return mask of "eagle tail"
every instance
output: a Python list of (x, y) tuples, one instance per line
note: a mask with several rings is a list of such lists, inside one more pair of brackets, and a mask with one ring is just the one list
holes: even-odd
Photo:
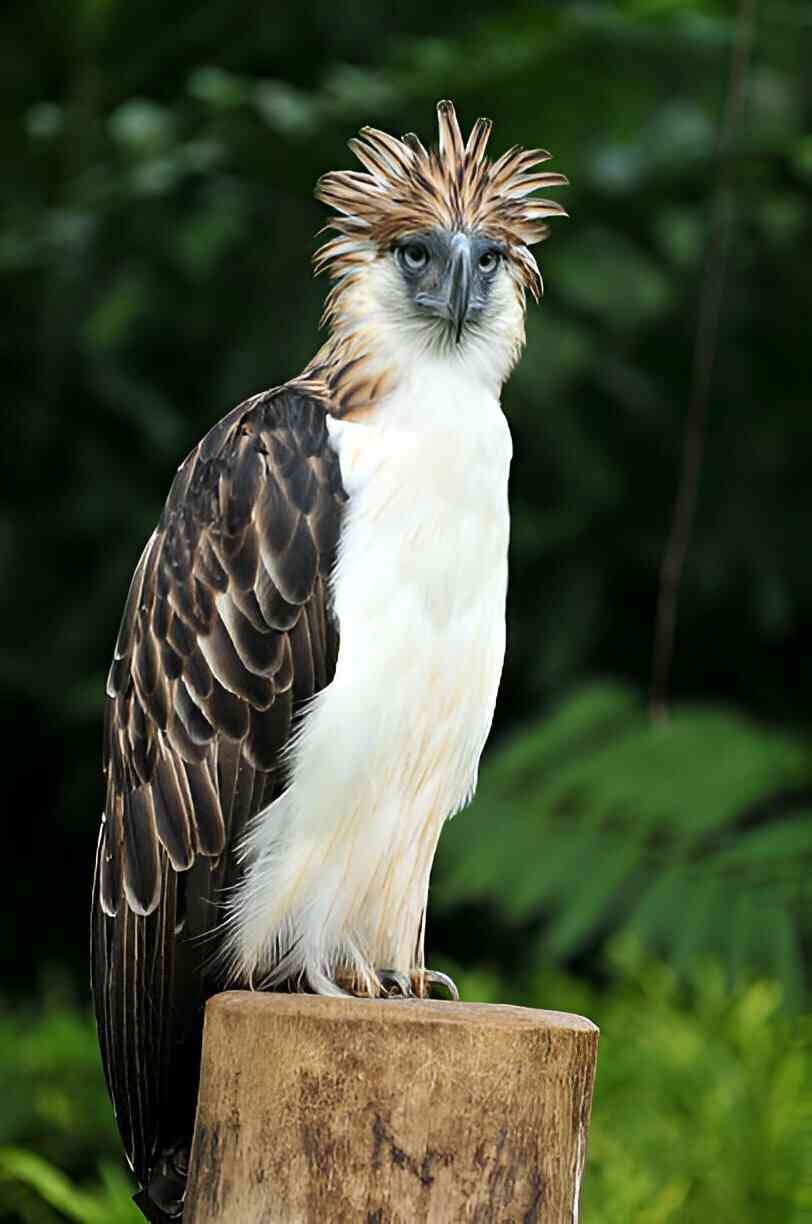
[(133, 1201), (148, 1221), (152, 1224), (169, 1224), (182, 1219), (186, 1186), (186, 1177), (188, 1165), (188, 1148), (177, 1148), (165, 1154), (157, 1163), (146, 1187), (133, 1196)]

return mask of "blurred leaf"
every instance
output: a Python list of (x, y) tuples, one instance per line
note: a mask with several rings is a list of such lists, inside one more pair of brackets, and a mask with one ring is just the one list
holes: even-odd
[(123, 271), (87, 319), (84, 328), (86, 339), (97, 348), (111, 348), (125, 339), (133, 323), (149, 310), (152, 296), (150, 283), (143, 270), (129, 269)]
[(29, 109), (26, 116), (26, 126), (29, 134), (33, 139), (45, 141), (53, 139), (61, 134), (64, 124), (64, 113), (62, 108), (54, 103), (42, 102), (36, 104)]
[[(600, 1025), (601, 1035), (582, 1206), (582, 1218), (596, 1224), (626, 1224), (639, 1221), (673, 1224), (710, 1220), (758, 1221), (773, 1224), (802, 1220), (812, 1203), (812, 1016), (791, 1017), (781, 1007), (781, 988), (767, 978), (730, 987), (718, 964), (699, 958), (681, 980), (664, 965), (643, 956), (639, 943), (629, 938), (611, 945), (608, 962), (609, 983), (599, 991), (544, 967), (538, 968), (528, 988), (518, 997), (526, 1004), (584, 1013)], [(504, 986), (493, 997), (505, 1002), (519, 999)]]
[(577, 245), (570, 245), (558, 261), (559, 292), (563, 298), (581, 309), (600, 316), (605, 326), (619, 329), (637, 326), (645, 319), (652, 319), (670, 304), (670, 288), (666, 275), (650, 257), (621, 236), (593, 228), (582, 229)]
[(189, 78), (187, 87), (191, 96), (214, 107), (222, 109), (230, 109), (241, 105), (250, 99), (252, 92), (252, 84), (243, 80), (235, 74), (216, 66), (208, 66), (195, 69)]
[(284, 134), (302, 137), (310, 133), (314, 128), (317, 118), (317, 110), (312, 99), (307, 95), (280, 81), (265, 80), (258, 84), (253, 91), (253, 102), (259, 114), (269, 126)]
[[(454, 822), (442, 841), (437, 896), (446, 905), (485, 899), (495, 902), (512, 921), (525, 921), (542, 910), (548, 915), (543, 944), (548, 954), (562, 960), (614, 929), (631, 929), (685, 972), (709, 946), (728, 967), (783, 978), (790, 1001), (797, 1006), (803, 991), (803, 940), (809, 936), (812, 854), (812, 812), (792, 805), (770, 811), (782, 797), (812, 783), (812, 763), (805, 745), (794, 736), (758, 726), (729, 711), (677, 708), (668, 727), (652, 727), (630, 689), (603, 685), (585, 689), (541, 723), (520, 734), (488, 761), (473, 808)], [(735, 901), (751, 897), (765, 917), (746, 939)]]
[(130, 155), (138, 156), (153, 155), (172, 146), (175, 134), (175, 124), (173, 115), (168, 109), (148, 99), (134, 98), (123, 103), (113, 111), (108, 120), (109, 128), (114, 140), (125, 146)]

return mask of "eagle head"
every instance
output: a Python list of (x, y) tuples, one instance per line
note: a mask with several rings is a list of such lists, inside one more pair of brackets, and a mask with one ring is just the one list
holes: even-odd
[(466, 346), (498, 343), (506, 352), (508, 370), (523, 344), (526, 292), (538, 300), (542, 289), (541, 275), (530, 247), (548, 236), (547, 217), (566, 214), (560, 203), (534, 195), (537, 190), (568, 183), (565, 175), (538, 170), (552, 156), (544, 150), (513, 147), (493, 162), (485, 156), (492, 122), (480, 117), (464, 142), (452, 102), (438, 103), (439, 143), (428, 150), (413, 133), (399, 139), (367, 126), (349, 144), (365, 171), (332, 171), (317, 182), (316, 197), (338, 211), (327, 226), (337, 233), (315, 253), (316, 272), (327, 270), (334, 282), (326, 303), (324, 320), (334, 329), (382, 328), (399, 337), (412, 336), (425, 346), (463, 353)]

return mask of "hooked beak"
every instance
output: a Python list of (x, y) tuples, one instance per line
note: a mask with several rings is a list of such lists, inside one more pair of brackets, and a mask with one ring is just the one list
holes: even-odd
[(456, 234), (453, 240), (448, 271), (448, 316), (455, 327), (455, 340), (459, 343), (470, 306), (472, 274), (470, 239), (464, 234)]

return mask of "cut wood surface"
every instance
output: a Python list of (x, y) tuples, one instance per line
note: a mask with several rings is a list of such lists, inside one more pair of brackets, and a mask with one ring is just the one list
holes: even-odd
[(581, 1016), (509, 1006), (418, 1000), (365, 1000), (304, 995), (231, 992), (212, 998), (207, 1007), (200, 1094), (185, 1213), (186, 1224), (298, 1224), (304, 1222), (360, 1221), (364, 1224), (406, 1224), (411, 1221), (570, 1224), (577, 1220), (598, 1040), (598, 1028)]

